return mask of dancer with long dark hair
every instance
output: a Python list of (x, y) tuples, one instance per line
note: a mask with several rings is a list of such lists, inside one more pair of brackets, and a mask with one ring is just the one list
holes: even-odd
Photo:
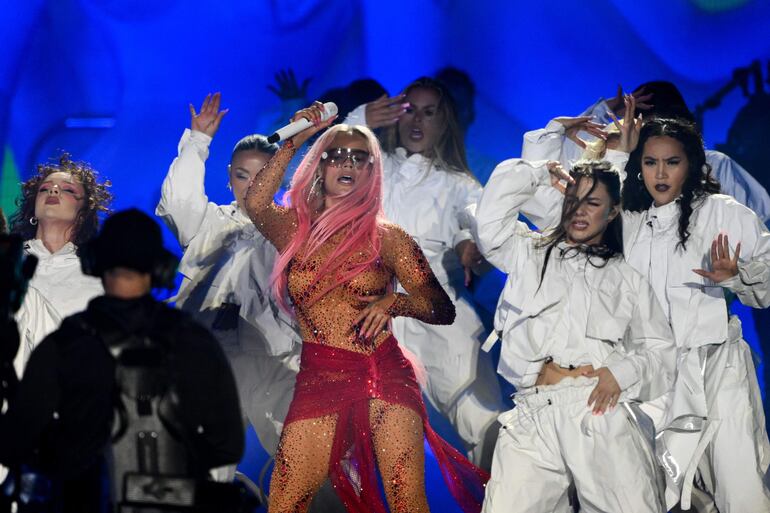
[[(503, 414), (484, 505), (484, 512), (568, 511), (568, 489), (573, 483), (583, 510), (610, 513), (625, 511), (659, 513), (664, 507), (658, 490), (652, 440), (645, 440), (638, 424), (634, 402), (656, 398), (667, 391), (674, 379), (676, 352), (671, 330), (648, 282), (623, 260), (623, 233), (620, 217), (620, 176), (607, 161), (580, 161), (567, 175), (557, 162), (531, 162), (515, 158), (498, 165), (486, 186), (476, 212), (477, 238), (484, 256), (509, 275), (495, 317), (495, 327), (503, 343), (498, 373), (516, 387), (515, 408)], [(565, 190), (561, 223), (546, 234), (535, 233), (517, 218), (523, 204), (530, 200), (539, 186), (552, 184)]]
[[(719, 194), (705, 153), (701, 136), (692, 124), (680, 119), (655, 119), (646, 122), (625, 167), (627, 175), (623, 190), (625, 249), (626, 260), (649, 279), (671, 323), (680, 353), (677, 382), (672, 392), (659, 407), (667, 430), (658, 440), (667, 463), (669, 506), (681, 498), (682, 508), (687, 510), (695, 477), (713, 497), (719, 511), (764, 512), (770, 510), (770, 493), (762, 480), (770, 462), (770, 452), (761, 399), (750, 348), (743, 339), (739, 318), (729, 315), (728, 305), (734, 296), (745, 305), (756, 308), (770, 307), (770, 233), (756, 214), (727, 195)], [(633, 100), (627, 99), (628, 108), (633, 108)]]

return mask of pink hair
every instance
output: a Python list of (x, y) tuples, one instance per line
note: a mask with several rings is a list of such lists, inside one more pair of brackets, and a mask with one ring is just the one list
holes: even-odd
[[(297, 212), (298, 226), (295, 235), (276, 260), (271, 277), (273, 293), (282, 307), (287, 310), (287, 271), (289, 264), (302, 246), (306, 244), (306, 259), (311, 257), (325, 242), (342, 229), (347, 229), (347, 235), (326, 260), (314, 279), (313, 285), (342, 265), (351, 252), (368, 246), (370, 250), (367, 259), (338, 276), (333, 283), (316, 296), (320, 298), (329, 291), (354, 277), (376, 262), (380, 253), (379, 221), (383, 218), (382, 203), (382, 156), (379, 143), (372, 131), (363, 126), (339, 124), (329, 129), (315, 142), (301, 162), (291, 182), (290, 188), (284, 198), (288, 206)], [(335, 205), (327, 209), (313, 222), (311, 216), (317, 206), (317, 195), (309, 201), (311, 188), (321, 161), (321, 155), (331, 144), (336, 135), (345, 132), (358, 135), (366, 139), (369, 152), (374, 159), (368, 173), (362, 172), (356, 182), (356, 186)]]

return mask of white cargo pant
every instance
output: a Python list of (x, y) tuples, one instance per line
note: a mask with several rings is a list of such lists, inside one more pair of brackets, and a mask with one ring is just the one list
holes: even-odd
[(293, 352), (278, 356), (242, 352), (234, 354), (227, 353), (235, 378), (239, 393), (242, 412), (254, 429), (262, 446), (269, 455), (275, 455), (286, 415), (293, 396), (294, 387), (299, 367), (299, 356), (300, 348), (298, 344)]
[(652, 454), (637, 427), (621, 405), (602, 415), (594, 416), (586, 401), (598, 380), (580, 377), (563, 379), (558, 385), (530, 388), (514, 396), (516, 407), (498, 417), (501, 425), (492, 465), (491, 479), (487, 485), (483, 513), (571, 512), (567, 496), (568, 488), (571, 482), (575, 484), (582, 512), (625, 513), (665, 512), (657, 485)]
[[(665, 428), (658, 436), (657, 449), (668, 475), (667, 501), (671, 507), (681, 498), (681, 508), (685, 510), (690, 507), (690, 495), (696, 473), (707, 492), (711, 494), (716, 505), (721, 513), (751, 513), (770, 512), (770, 494), (763, 480), (770, 461), (770, 443), (767, 436), (761, 398), (750, 348), (742, 338), (740, 322), (737, 317), (732, 317), (728, 325), (728, 339), (725, 343), (702, 346), (682, 351), (679, 359), (677, 380), (671, 392), (663, 398), (644, 405), (645, 410), (654, 418), (658, 429)], [(694, 430), (680, 429), (689, 423), (700, 428)]]
[(770, 512), (770, 494), (763, 480), (767, 469), (768, 451), (768, 440), (765, 426), (763, 409), (750, 348), (744, 340), (720, 344), (710, 352), (705, 369), (705, 395), (709, 406), (708, 420), (718, 425), (698, 467), (707, 491), (712, 494), (720, 513), (753, 513)]

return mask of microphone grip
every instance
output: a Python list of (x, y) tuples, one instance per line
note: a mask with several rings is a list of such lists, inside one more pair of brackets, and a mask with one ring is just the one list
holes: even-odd
[[(294, 121), (273, 133), (267, 139), (269, 143), (276, 143), (290, 138), (304, 130), (309, 128), (313, 125), (309, 120), (302, 118), (300, 120)], [(326, 121), (334, 116), (338, 114), (338, 108), (336, 104), (332, 102), (326, 102), (324, 105), (324, 110), (322, 116), (322, 121)]]
[(312, 123), (308, 120), (303, 118), (291, 123), (271, 134), (267, 139), (269, 143), (276, 143), (287, 139), (312, 126)]

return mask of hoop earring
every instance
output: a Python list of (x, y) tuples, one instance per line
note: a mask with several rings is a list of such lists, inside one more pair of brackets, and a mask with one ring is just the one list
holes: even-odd
[(637, 177), (639, 181), (643, 181), (642, 173), (640, 171), (637, 175)]
[(314, 179), (310, 188), (308, 195), (308, 202), (310, 202), (313, 196), (321, 194), (322, 179), (320, 174), (317, 174)]
[(34, 216), (29, 219), (29, 223), (34, 226), (36, 226), (38, 223), (38, 219)]

